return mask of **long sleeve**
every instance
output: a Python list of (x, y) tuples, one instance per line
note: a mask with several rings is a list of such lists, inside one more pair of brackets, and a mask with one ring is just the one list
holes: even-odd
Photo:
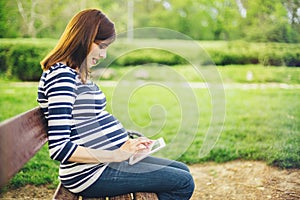
[(45, 79), (45, 95), (48, 100), (48, 140), (50, 156), (53, 159), (65, 163), (76, 149), (77, 145), (70, 141), (71, 126), (72, 118), (72, 111), (76, 96), (75, 89), (76, 91), (76, 83), (75, 79), (76, 75), (75, 73), (65, 68), (60, 68), (49, 73)]
[(92, 81), (85, 84), (82, 83), (76, 71), (61, 63), (56, 63), (43, 73), (40, 80), (38, 88), (38, 96), (37, 100), (48, 122), (48, 138), (49, 154), (52, 159), (60, 161), (59, 177), (62, 184), (71, 191), (75, 193), (81, 192), (92, 184), (100, 177), (110, 161), (115, 162), (118, 158), (119, 153), (115, 154), (120, 151), (114, 151), (122, 146), (128, 139), (127, 132), (119, 121), (111, 114), (105, 110), (106, 104), (106, 99), (104, 94)]

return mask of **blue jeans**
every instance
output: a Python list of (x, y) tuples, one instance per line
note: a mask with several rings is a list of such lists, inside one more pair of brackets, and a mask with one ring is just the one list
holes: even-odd
[(111, 163), (104, 171), (98, 180), (81, 193), (79, 194), (85, 197), (97, 197), (114, 196), (134, 192), (155, 192), (160, 200), (187, 200), (192, 196), (194, 189), (194, 182), (188, 168), (185, 164), (175, 161), (152, 157), (148, 157), (143, 160), (133, 165), (129, 165), (127, 161), (116, 163)]

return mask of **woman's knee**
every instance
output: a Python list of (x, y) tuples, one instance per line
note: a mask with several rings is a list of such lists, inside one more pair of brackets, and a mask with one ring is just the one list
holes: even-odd
[(195, 187), (194, 179), (193, 178), (191, 174), (189, 172), (187, 176), (186, 174), (186, 181), (183, 186), (182, 192), (186, 194), (186, 196), (190, 196), (191, 197), (194, 191)]
[(195, 185), (194, 180), (191, 174), (190, 175), (190, 179), (188, 183), (189, 187), (188, 185), (190, 191), (191, 191), (192, 194), (195, 188)]
[(158, 192), (159, 199), (168, 200), (170, 199), (187, 200), (191, 198), (193, 194), (194, 190), (195, 187), (193, 178), (191, 174), (182, 170), (179, 171), (175, 182), (175, 179), (172, 185), (176, 182), (176, 185), (174, 188), (173, 186), (171, 190), (162, 191)]
[(187, 172), (191, 172), (190, 171), (187, 165), (184, 163), (176, 161), (175, 161), (169, 166), (175, 167), (179, 169), (183, 170)]
[(184, 181), (185, 179), (185, 184), (184, 184), (187, 188), (191, 188), (193, 191), (195, 186), (194, 184), (194, 180), (192, 174), (191, 174), (187, 172), (185, 173), (185, 177)]

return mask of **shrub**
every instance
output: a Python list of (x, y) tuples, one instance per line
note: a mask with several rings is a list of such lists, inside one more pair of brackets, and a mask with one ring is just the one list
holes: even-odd
[(216, 65), (220, 65), (225, 66), (223, 65), (242, 64), (258, 64), (259, 62), (258, 57), (256, 52), (240, 52), (237, 50), (208, 50), (209, 54), (211, 57), (211, 58)]
[(150, 63), (158, 63), (168, 65), (172, 65), (185, 64), (186, 62), (183, 58), (178, 55), (169, 52), (164, 50), (154, 49), (139, 49), (124, 55), (119, 58), (116, 59), (113, 63), (117, 65), (123, 66), (134, 65), (140, 65)]
[(7, 55), (7, 63), (8, 67), (7, 72), (6, 72), (8, 76), (14, 76), (21, 80), (26, 81), (35, 81), (39, 80), (40, 76), (41, 76), (42, 70), (39, 63), (40, 63), (41, 59), (46, 55), (49, 50), (49, 47), (41, 45), (23, 44), (17, 44), (19, 45), (14, 45), (9, 51)]
[(207, 48), (207, 51), (212, 59), (216, 65), (247, 64), (261, 64), (267, 66), (300, 66), (300, 44), (271, 43), (250, 43), (238, 41), (234, 42), (229, 42), (228, 44), (218, 48)]
[[(211, 59), (205, 58), (191, 46), (185, 45), (185, 41), (151, 40), (137, 40), (145, 47), (152, 43), (159, 43), (160, 49), (149, 48), (133, 50), (137, 47), (135, 43), (120, 43), (117, 45), (112, 45), (109, 50), (108, 57), (102, 64), (111, 61), (115, 65), (121, 66), (136, 65), (141, 65), (149, 63), (156, 63), (170, 65), (186, 64), (187, 62), (183, 57), (165, 50), (171, 45), (175, 48), (184, 49), (185, 52), (193, 58), (197, 58), (204, 65), (209, 65), (213, 64), (220, 65), (245, 64), (258, 64), (278, 66), (300, 66), (300, 44), (270, 43), (250, 43), (243, 41), (238, 41), (226, 42), (222, 41), (216, 42), (201, 42), (204, 46), (205, 51), (207, 52)], [(0, 73), (4, 73), (9, 77), (16, 77), (21, 80), (28, 81), (37, 81), (41, 74), (40, 61), (51, 49), (57, 41), (46, 39), (1, 39), (0, 56)], [(118, 52), (123, 49), (125, 53), (127, 50), (134, 49), (119, 57)]]
[(284, 62), (281, 54), (275, 51), (265, 51), (267, 52), (262, 52), (262, 53), (259, 57), (259, 62), (265, 66), (280, 66), (284, 65)]
[(289, 51), (284, 52), (283, 55), (283, 60), (285, 64), (285, 65), (290, 66), (300, 66), (300, 51), (298, 48), (297, 52), (293, 52), (293, 53)]
[(1, 44), (0, 49), (0, 73), (5, 72), (7, 69), (8, 65), (6, 64), (7, 62), (7, 55), (10, 49), (10, 45), (8, 44)]

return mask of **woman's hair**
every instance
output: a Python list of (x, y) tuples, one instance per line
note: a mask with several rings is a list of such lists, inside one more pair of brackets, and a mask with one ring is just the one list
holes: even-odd
[(114, 24), (100, 11), (96, 9), (88, 9), (80, 12), (74, 16), (68, 24), (64, 32), (58, 42), (56, 46), (41, 62), (42, 69), (46, 70), (58, 62), (65, 61), (66, 65), (74, 69), (79, 69), (80, 78), (84, 84), (87, 79), (89, 71), (86, 62), (86, 58), (91, 49), (92, 43), (97, 40), (101, 40), (114, 39), (115, 35), (115, 31)]

